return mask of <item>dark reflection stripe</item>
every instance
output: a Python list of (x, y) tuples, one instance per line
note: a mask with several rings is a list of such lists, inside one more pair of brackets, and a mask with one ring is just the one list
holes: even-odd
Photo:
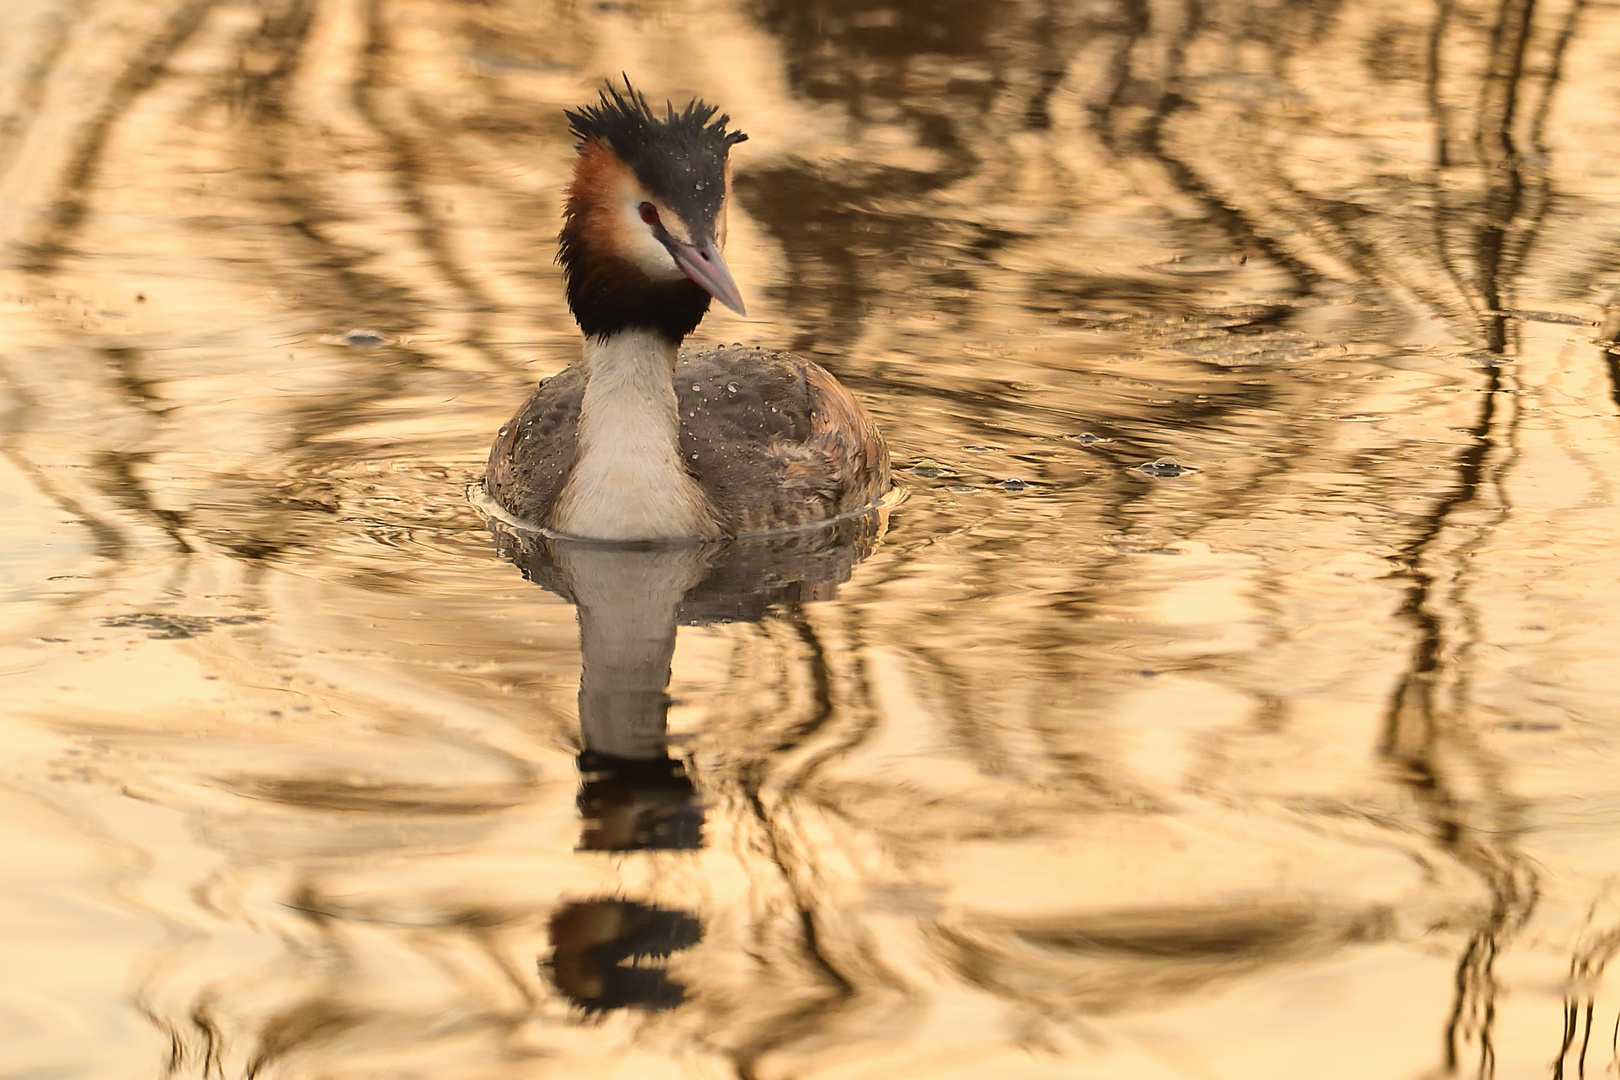
[[(1493, 493), (1499, 522), (1512, 510), (1503, 481), (1516, 460), (1521, 409), (1502, 396), (1509, 387), (1499, 363), (1486, 364), (1481, 408), (1468, 445), (1455, 461), (1455, 486), (1437, 504), (1399, 560), (1411, 583), (1398, 615), (1413, 625), (1416, 636), (1409, 666), (1390, 703), (1383, 751), (1424, 807), (1439, 843), (1481, 878), (1493, 897), (1490, 910), (1474, 931), (1455, 971), (1453, 1000), (1444, 1035), (1446, 1069), (1455, 1072), (1469, 1043), (1476, 1047), (1478, 1075), (1490, 1076), (1495, 1069), (1496, 959), (1507, 941), (1531, 916), (1541, 892), (1535, 871), (1515, 849), (1519, 816), (1492, 763), (1438, 697), (1467, 695), (1472, 649), (1481, 632), (1467, 604), (1468, 556), (1494, 525), (1456, 526), (1459, 512), (1478, 503), (1487, 486)], [(1519, 334), (1518, 322), (1504, 315), (1505, 301), (1538, 236), (1552, 197), (1543, 163), (1527, 180), (1514, 140), (1514, 123), (1525, 95), (1539, 89), (1541, 99), (1531, 126), (1531, 143), (1539, 147), (1540, 127), (1562, 75), (1562, 53), (1574, 29), (1575, 9), (1563, 20), (1550, 63), (1539, 87), (1526, 77), (1525, 56), (1534, 26), (1533, 0), (1506, 0), (1496, 8), (1486, 72), (1478, 92), (1474, 144), (1484, 195), (1482, 205), (1451, 208), (1442, 178), (1454, 165), (1452, 131), (1457, 118), (1441, 102), (1444, 31), (1454, 9), (1443, 0), (1430, 35), (1428, 91), (1436, 145), (1434, 240), (1441, 266), (1478, 308), (1487, 350), (1493, 360), (1507, 357)], [(1484, 795), (1473, 801), (1454, 786), (1450, 772), (1480, 771)], [(1464, 238), (1476, 275), (1471, 288), (1453, 258), (1453, 243)], [(1443, 557), (1438, 548), (1454, 526), (1466, 531)]]
[(71, 37), (71, 28), (82, 22), (93, 0), (73, 0), (72, 4), (54, 18), (46, 21), (48, 37), (44, 46), (28, 65), (18, 96), (15, 115), (0, 122), (0, 162), (14, 162), (16, 149), (22, 143), (41, 108), (51, 73), (61, 59)]
[[(392, 49), (382, 0), (366, 0), (365, 15), (367, 40), (362, 49), (362, 73), (351, 93), (357, 111), (386, 146), (392, 167), (389, 171), (401, 194), (402, 208), (414, 223), (416, 238), (438, 275), (462, 298), (457, 310), (469, 315), (468, 342), (494, 366), (502, 366), (489, 340), (489, 314), (499, 309), (457, 262), (446, 239), (444, 229), (423, 189), (430, 178), (430, 155), (412, 137), (385, 120), (377, 99), (380, 89), (388, 85), (390, 76), (395, 74), (390, 65)], [(401, 84), (408, 85), (409, 73), (399, 73)], [(446, 152), (446, 141), (434, 148), (440, 155)]]
[[(1138, 152), (1157, 161), (1175, 186), (1202, 206), (1211, 221), (1220, 228), (1243, 250), (1259, 253), (1294, 277), (1294, 296), (1308, 296), (1323, 280), (1315, 269), (1256, 227), (1245, 213), (1218, 195), (1190, 164), (1166, 149), (1163, 134), (1166, 123), (1191, 102), (1176, 87), (1186, 74), (1184, 68), (1187, 49), (1201, 28), (1203, 7), (1199, 0), (1183, 0), (1183, 20), (1166, 44), (1166, 66), (1151, 116), (1128, 141)], [(1129, 26), (1146, 34), (1152, 27), (1152, 12), (1145, 0), (1126, 0)], [(1110, 99), (1112, 108), (1132, 76), (1129, 56), (1136, 39), (1128, 35), (1121, 49), (1125, 68)]]
[(170, 15), (160, 32), (139, 51), (110, 89), (107, 102), (81, 131), (42, 234), (26, 246), (24, 257), (16, 264), (25, 271), (43, 275), (53, 271), (86, 211), (85, 198), (94, 182), (111, 133), (138, 98), (162, 77), (169, 59), (192, 38), (211, 11), (216, 0), (189, 0)]

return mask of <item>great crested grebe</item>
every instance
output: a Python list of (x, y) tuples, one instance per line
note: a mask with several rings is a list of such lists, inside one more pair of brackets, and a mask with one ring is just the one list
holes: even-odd
[(580, 143), (558, 246), (569, 306), (584, 335), (583, 361), (544, 381), (494, 441), (486, 471), (486, 491), (509, 515), (565, 535), (604, 540), (708, 539), (809, 525), (872, 506), (889, 488), (889, 458), (883, 439), (859, 402), (824, 369), (791, 353), (735, 346), (682, 351), (679, 344), (703, 319), (712, 297), (741, 315), (745, 304), (722, 257), (730, 184), (729, 150), (747, 136), (726, 126), (730, 118), (698, 99), (659, 118), (627, 80), (623, 94), (610, 85), (597, 102), (566, 114)]

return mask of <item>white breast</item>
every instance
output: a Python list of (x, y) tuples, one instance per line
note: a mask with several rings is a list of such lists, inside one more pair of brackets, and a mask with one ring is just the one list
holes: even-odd
[(581, 537), (612, 540), (706, 538), (718, 535), (718, 527), (699, 488), (680, 459), (678, 407), (672, 380), (676, 347), (645, 331), (625, 331), (605, 340), (587, 339), (585, 358), (588, 376), (581, 407), (575, 463), (548, 524), (562, 533)]

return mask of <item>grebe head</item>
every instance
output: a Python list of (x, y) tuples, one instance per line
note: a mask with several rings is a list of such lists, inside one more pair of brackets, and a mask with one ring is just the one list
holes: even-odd
[(730, 119), (715, 107), (695, 99), (679, 112), (667, 103), (665, 116), (655, 116), (643, 95), (626, 83), (623, 93), (610, 85), (601, 92), (598, 102), (567, 113), (572, 132), (580, 139), (573, 181), (569, 188), (559, 251), (571, 309), (585, 334), (604, 338), (626, 329), (652, 330), (677, 343), (697, 326), (713, 297), (741, 315), (744, 304), (723, 258), (730, 174), (728, 149), (748, 136), (726, 127)]

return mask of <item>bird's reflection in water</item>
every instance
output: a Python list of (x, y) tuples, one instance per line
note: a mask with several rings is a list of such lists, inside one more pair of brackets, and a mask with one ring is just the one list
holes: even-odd
[(582, 819), (580, 850), (606, 851), (651, 850), (693, 850), (702, 846), (703, 813), (684, 762), (667, 756), (644, 760), (599, 753), (587, 748), (578, 757), (581, 782), (578, 804)]
[[(579, 695), (581, 851), (695, 850), (703, 845), (703, 807), (687, 762), (670, 754), (667, 724), (672, 659), (678, 625), (758, 621), (808, 601), (829, 600), (876, 545), (887, 519), (881, 509), (816, 529), (766, 537), (697, 544), (612, 544), (570, 540), (492, 522), (498, 548), (528, 579), (576, 604), (582, 661)], [(657, 962), (700, 941), (704, 929), (696, 915), (616, 897), (602, 897), (563, 905), (550, 919), (552, 981), (573, 1003), (591, 1012), (628, 1007), (667, 1009), (679, 1004), (684, 990)]]
[(656, 1010), (673, 1008), (681, 1002), (685, 990), (658, 962), (701, 941), (703, 927), (697, 918), (687, 913), (621, 899), (600, 898), (564, 905), (553, 914), (549, 926), (552, 949), (550, 972), (554, 985), (576, 1005), (592, 1013), (628, 1007)]

